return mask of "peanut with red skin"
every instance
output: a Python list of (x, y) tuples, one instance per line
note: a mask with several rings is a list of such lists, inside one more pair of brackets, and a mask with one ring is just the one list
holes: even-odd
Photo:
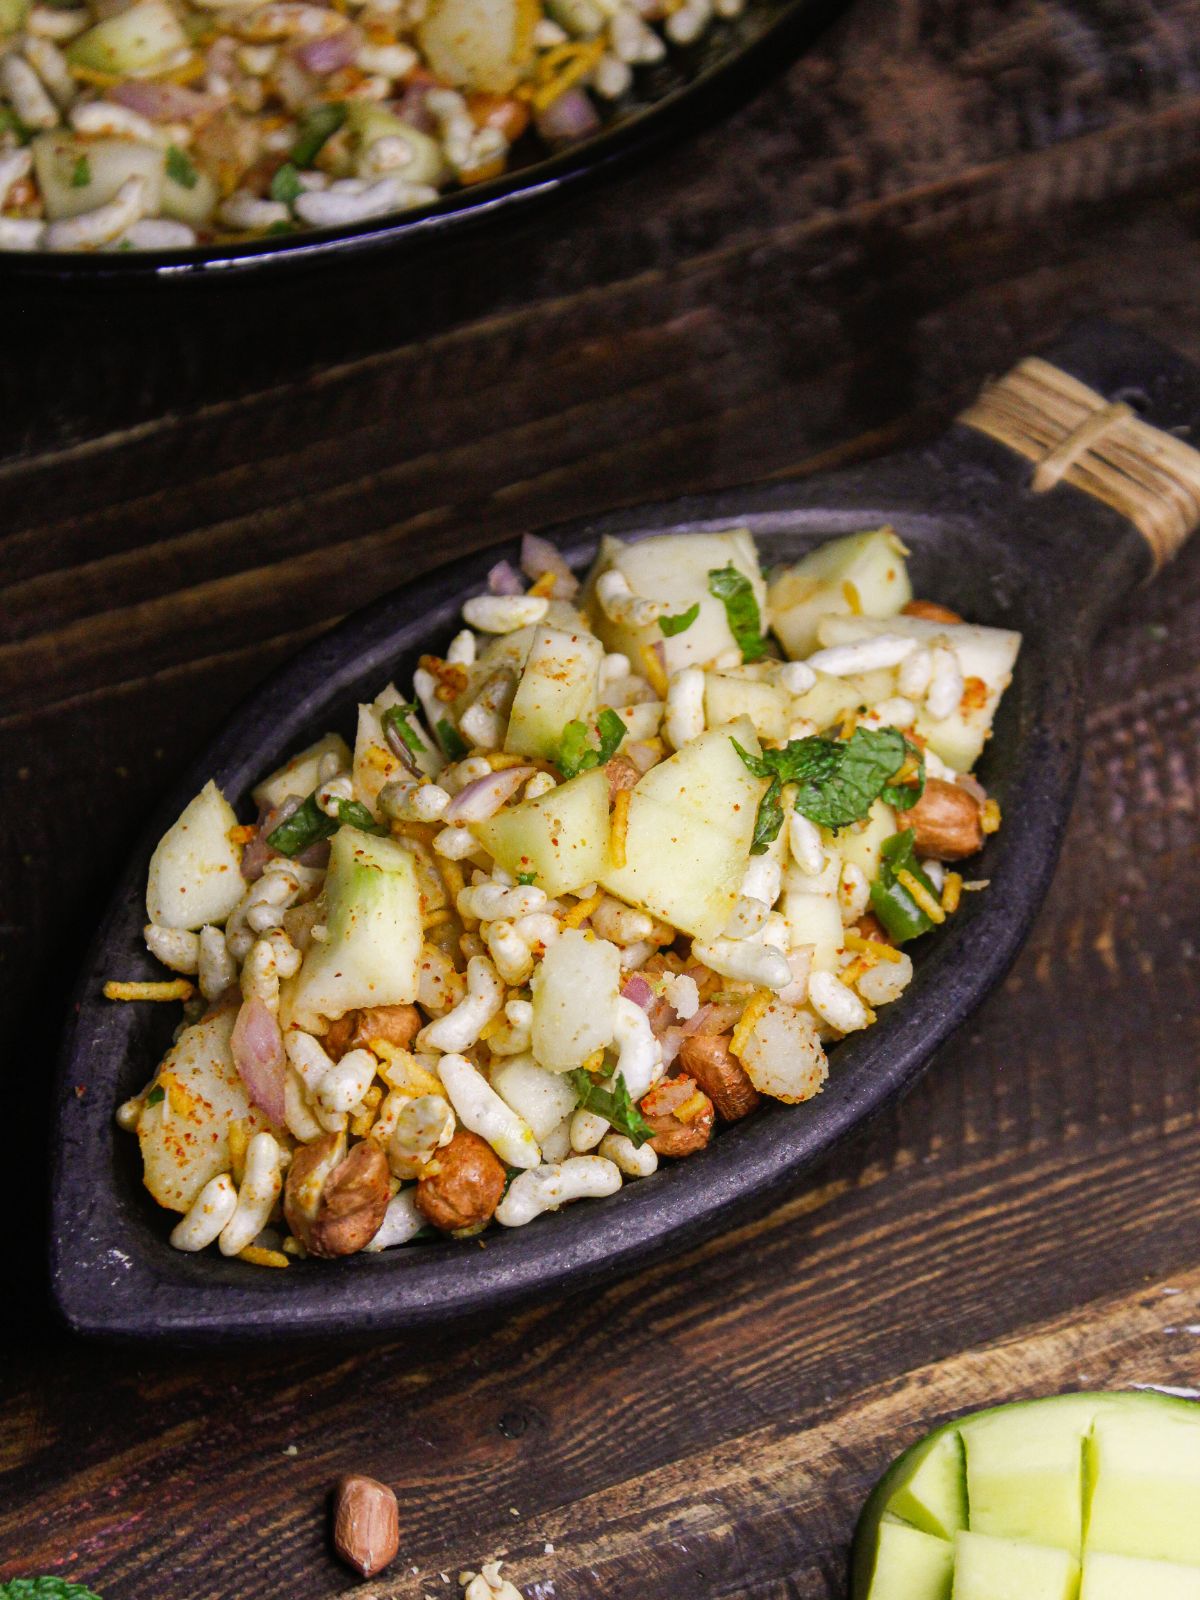
[(327, 1054), (335, 1061), (352, 1049), (369, 1048), (370, 1039), (379, 1038), (401, 1049), (408, 1049), (423, 1023), (414, 1005), (401, 1004), (392, 1006), (355, 1009), (331, 1024), (322, 1042)]
[(911, 809), (897, 813), (900, 829), (913, 829), (916, 855), (944, 861), (959, 860), (974, 854), (982, 847), (984, 837), (981, 822), (982, 808), (976, 798), (959, 785), (936, 778), (928, 778), (919, 801)]
[(312, 1255), (327, 1259), (356, 1253), (371, 1241), (381, 1224), (392, 1194), (386, 1157), (376, 1144), (368, 1140), (355, 1145), (329, 1172), (315, 1197), (305, 1192), (316, 1170), (331, 1160), (341, 1146), (340, 1135), (329, 1133), (296, 1151), (289, 1169), (284, 1196), (284, 1213), (290, 1229)]
[(379, 1481), (363, 1475), (354, 1474), (342, 1477), (335, 1486), (333, 1505), (333, 1542), (339, 1557), (364, 1578), (372, 1577), (389, 1565), (396, 1555), (399, 1547), (398, 1505), (394, 1492)]
[(684, 1038), (680, 1052), (681, 1064), (713, 1103), (718, 1116), (724, 1121), (735, 1121), (747, 1115), (759, 1106), (762, 1098), (739, 1061), (729, 1051), (731, 1034), (712, 1035), (697, 1033)]
[(652, 1088), (641, 1102), (640, 1109), (654, 1133), (649, 1143), (658, 1155), (679, 1159), (697, 1152), (708, 1144), (712, 1134), (715, 1114), (711, 1099), (697, 1116), (685, 1123), (675, 1116), (675, 1110), (694, 1096), (698, 1087), (690, 1077), (665, 1078)]
[(433, 1226), (444, 1232), (454, 1232), (479, 1226), (490, 1220), (503, 1194), (507, 1175), (505, 1167), (485, 1140), (471, 1131), (460, 1128), (449, 1143), (437, 1151), (435, 1158), (439, 1171), (419, 1181), (414, 1199), (416, 1206)]

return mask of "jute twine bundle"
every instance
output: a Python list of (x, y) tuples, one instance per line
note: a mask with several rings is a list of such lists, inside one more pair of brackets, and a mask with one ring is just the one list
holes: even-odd
[(1134, 523), (1151, 547), (1156, 570), (1173, 557), (1200, 521), (1200, 452), (1177, 438), (1142, 421), (1127, 404), (1113, 403), (1047, 361), (1031, 356), (984, 389), (959, 420), (1036, 462), (1031, 482), (1032, 491), (1042, 494), (1063, 480), (1111, 506)]

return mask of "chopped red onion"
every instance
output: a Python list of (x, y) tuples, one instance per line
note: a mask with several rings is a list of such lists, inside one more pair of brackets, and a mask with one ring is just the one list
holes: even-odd
[(394, 114), (419, 131), (436, 135), (438, 123), (426, 103), (430, 92), (438, 86), (435, 82), (414, 82), (406, 86), (403, 95), (391, 104)]
[(621, 991), (622, 996), (637, 1005), (644, 1010), (649, 1010), (654, 1000), (654, 992), (649, 982), (639, 973), (634, 973), (629, 977)]
[(285, 1115), (284, 1092), (285, 1058), (279, 1022), (262, 1000), (255, 997), (244, 1001), (236, 1018), (230, 1040), (231, 1055), (251, 1102), (259, 1107), (274, 1124), (283, 1125)]
[(524, 591), (524, 586), (520, 574), (507, 560), (501, 560), (490, 569), (487, 581), (489, 593), (502, 596), (521, 595)]
[(970, 774), (963, 773), (957, 776), (956, 785), (972, 796), (981, 806), (985, 804), (988, 798), (986, 789)]
[(219, 108), (223, 102), (220, 98), (172, 83), (130, 79), (115, 85), (107, 92), (107, 99), (137, 113), (155, 123), (190, 122)]
[(559, 96), (547, 107), (535, 115), (535, 125), (538, 133), (549, 145), (562, 146), (574, 143), (596, 132), (600, 125), (600, 119), (596, 109), (586, 92), (578, 87), (572, 87)]
[(527, 534), (522, 539), (520, 559), (521, 570), (532, 580), (536, 581), (548, 572), (554, 574), (553, 598), (564, 600), (571, 600), (579, 589), (579, 582), (555, 545), (537, 535)]
[(241, 873), (246, 882), (255, 882), (261, 877), (268, 861), (280, 854), (267, 843), (268, 835), (299, 808), (304, 800), (299, 796), (290, 796), (277, 807), (272, 808), (260, 816), (256, 832), (244, 847), (241, 862)]
[(468, 784), (452, 799), (442, 817), (445, 822), (455, 824), (471, 821), (482, 821), (492, 817), (536, 770), (530, 766), (518, 766), (491, 773)]
[(361, 36), (356, 28), (348, 26), (330, 35), (305, 42), (293, 51), (294, 58), (306, 70), (318, 76), (327, 75), (352, 63), (361, 43)]

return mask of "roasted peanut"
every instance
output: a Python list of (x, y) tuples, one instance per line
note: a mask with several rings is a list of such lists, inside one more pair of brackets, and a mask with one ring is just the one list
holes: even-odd
[(289, 1228), (313, 1256), (328, 1258), (350, 1255), (362, 1249), (379, 1230), (391, 1196), (387, 1160), (380, 1148), (370, 1140), (357, 1144), (346, 1154), (343, 1136), (330, 1133), (295, 1151), (285, 1186), (284, 1209)]
[(351, 1011), (331, 1025), (322, 1042), (327, 1054), (335, 1061), (353, 1049), (368, 1048), (371, 1039), (379, 1038), (401, 1049), (408, 1049), (423, 1022), (415, 1006), (402, 1004), (394, 1006), (366, 1008)]
[(361, 1475), (348, 1475), (339, 1480), (334, 1490), (333, 1507), (333, 1541), (338, 1555), (361, 1576), (369, 1578), (380, 1572), (394, 1559), (399, 1547), (398, 1507), (395, 1493), (380, 1481)]
[[(653, 1087), (641, 1102), (641, 1112), (654, 1131), (649, 1143), (658, 1155), (679, 1158), (687, 1156), (705, 1147), (711, 1138), (714, 1120), (714, 1105), (688, 1076), (666, 1078)], [(676, 1115), (676, 1111), (690, 1112), (697, 1098), (704, 1104), (685, 1120)]]
[(738, 1120), (757, 1108), (762, 1099), (741, 1064), (729, 1051), (730, 1034), (714, 1036), (698, 1033), (684, 1038), (680, 1052), (681, 1064), (713, 1103), (719, 1117), (725, 1121)]
[(610, 806), (619, 793), (633, 788), (639, 780), (640, 774), (634, 763), (625, 756), (618, 755), (611, 758), (605, 765), (605, 771), (609, 786), (609, 800)]
[(937, 602), (921, 599), (913, 599), (904, 605), (901, 614), (927, 620), (951, 624), (961, 624), (964, 620), (962, 616), (953, 610)]
[(981, 823), (981, 807), (976, 798), (958, 785), (935, 777), (926, 780), (923, 794), (915, 806), (898, 814), (899, 827), (914, 829), (914, 847), (917, 854), (943, 861), (956, 860), (972, 855), (982, 847), (984, 834)]
[(459, 1128), (450, 1143), (436, 1153), (437, 1172), (419, 1180), (414, 1203), (432, 1225), (442, 1231), (453, 1232), (478, 1226), (490, 1220), (504, 1192), (507, 1170), (486, 1141), (473, 1132)]

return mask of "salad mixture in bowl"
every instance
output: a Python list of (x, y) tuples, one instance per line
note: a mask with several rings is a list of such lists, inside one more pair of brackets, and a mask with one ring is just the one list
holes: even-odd
[(627, 97), (638, 70), (697, 40), (715, 19), (738, 16), (744, 0), (380, 0), (0, 0), (0, 250), (79, 251), (182, 248), (354, 224), (428, 204), (442, 192), (496, 177), (514, 162), (576, 143), (599, 129), (603, 107)]
[(604, 541), (583, 587), (552, 544), (527, 537), (520, 567), (498, 562), (442, 656), (423, 655), (405, 693), (392, 684), (360, 709), (353, 747), (329, 732), (255, 787), (256, 821), (243, 824), (211, 781), (161, 839), (148, 868), (146, 945), (176, 979), (105, 986), (111, 999), (183, 999), (185, 1019), (149, 1085), (119, 1108), (118, 1123), (138, 1135), (147, 1189), (179, 1219), (170, 1242), (270, 1266), (385, 1249), (430, 1233), (469, 1238), (492, 1224), (516, 1229), (572, 1200), (609, 1195), (667, 1162), (697, 1159), (721, 1128), (773, 1100), (795, 1105), (817, 1096), (829, 1072), (827, 1049), (900, 999), (914, 972), (906, 947), (954, 915), (964, 895), (987, 887), (964, 866), (1000, 824), (999, 808), (972, 775), (1021, 646), (1019, 633), (970, 624), (942, 605), (913, 597), (901, 542), (886, 528), (828, 541), (766, 583), (747, 530)]

